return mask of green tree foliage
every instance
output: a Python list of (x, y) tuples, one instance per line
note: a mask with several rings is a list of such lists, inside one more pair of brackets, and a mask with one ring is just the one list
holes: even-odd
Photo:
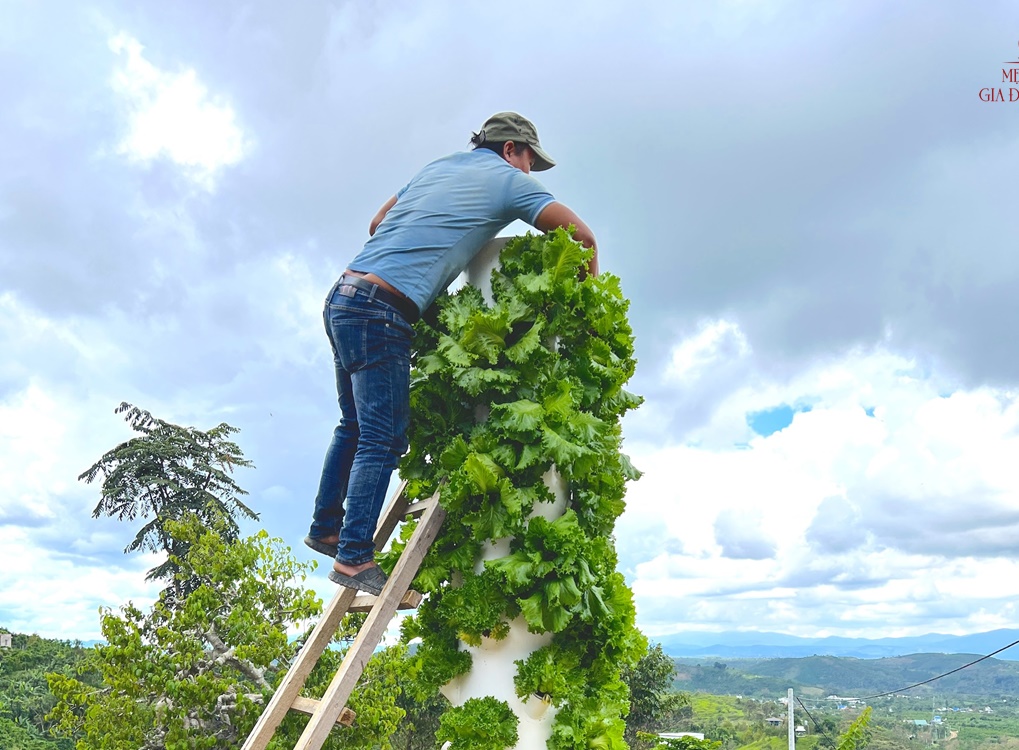
[(75, 666), (87, 653), (80, 645), (57, 640), (45, 639), (35, 635), (13, 634), (12, 648), (0, 650), (0, 747), (4, 750), (70, 750), (70, 741), (54, 739), (49, 734), (54, 723), (46, 717), (53, 707), (55, 700), (49, 690), (46, 677), (47, 672), (74, 673)]
[(622, 677), (630, 692), (630, 705), (624, 737), (631, 746), (638, 742), (638, 733), (660, 732), (669, 730), (664, 722), (669, 719), (681, 708), (690, 704), (689, 695), (673, 692), (672, 684), (675, 673), (675, 663), (663, 650), (661, 644), (650, 646), (634, 667), (623, 670)]
[(15, 722), (5, 718), (0, 718), (0, 747), (4, 750), (66, 750), (71, 747), (67, 740), (54, 740), (41, 737), (31, 730)]
[(648, 742), (652, 741), (655, 743), (654, 750), (718, 750), (722, 747), (723, 743), (719, 741), (698, 738), (687, 736), (675, 738), (662, 738), (652, 734), (641, 733), (641, 739)]
[[(624, 504), (625, 483), (640, 476), (620, 450), (620, 417), (642, 401), (622, 387), (634, 372), (633, 339), (618, 278), (608, 274), (578, 280), (580, 268), (591, 255), (561, 229), (548, 235), (523, 237), (507, 244), (492, 278), (494, 304), (488, 305), (472, 286), (439, 300), (437, 317), (418, 323), (413, 359), (411, 447), (400, 466), (412, 497), (425, 498), (438, 491), (449, 516), (415, 579), (415, 588), (429, 595), (414, 617), (404, 621), (404, 638), (422, 638), (413, 662), (421, 695), (471, 669), (469, 653), (457, 649), (458, 638), (472, 644), (507, 635), (509, 620), (522, 615), (532, 633), (553, 633), (552, 642), (519, 663), (515, 684), (518, 695), (545, 694), (558, 709), (550, 745), (553, 750), (596, 747), (612, 750), (623, 747), (623, 719), (630, 701), (619, 671), (637, 662), (647, 645), (635, 626), (632, 594), (617, 570), (612, 531)], [(531, 513), (554, 499), (542, 478), (554, 466), (569, 485), (569, 505), (564, 515), (552, 521)], [(486, 541), (512, 537), (510, 553), (474, 572), (475, 561)], [(383, 565), (392, 566), (402, 546), (398, 544)]]
[[(264, 531), (244, 540), (227, 541), (194, 516), (182, 522), (169, 521), (163, 526), (176, 547), (188, 550), (183, 558), (172, 557), (180, 578), (198, 583), (183, 600), (168, 606), (165, 593), (146, 613), (131, 604), (102, 612), (101, 623), (105, 645), (96, 646), (82, 672), (99, 677), (97, 688), (88, 679), (60, 674), (50, 675), (50, 688), (58, 700), (52, 715), (65, 735), (76, 737), (78, 750), (189, 750), (238, 747), (250, 731), (270, 695), (287, 670), (300, 642), (291, 642), (287, 635), (321, 613), (321, 601), (299, 586), (315, 563), (298, 563), (279, 539), (271, 539)], [(359, 714), (355, 728), (334, 733), (327, 748), (385, 748), (404, 712), (395, 705), (399, 675), (405, 654), (402, 647), (379, 653), (369, 662), (359, 690), (348, 704)], [(327, 650), (305, 685), (313, 698), (321, 695), (337, 668), (343, 649)], [(291, 712), (278, 731), (272, 748), (293, 747), (306, 720)]]
[(191, 517), (197, 518), (227, 541), (237, 540), (239, 534), (237, 516), (255, 520), (258, 516), (239, 499), (247, 493), (236, 484), (231, 475), (234, 468), (250, 466), (238, 446), (228, 439), (238, 429), (223, 423), (207, 431), (177, 425), (155, 418), (147, 411), (123, 402), (116, 410), (139, 435), (110, 450), (78, 478), (89, 483), (102, 476), (101, 498), (93, 512), (93, 517), (106, 516), (129, 521), (139, 518), (145, 521), (125, 551), (147, 550), (170, 552), (170, 559), (149, 571), (148, 579), (172, 580), (178, 597), (186, 594), (198, 582), (180, 578), (175, 560), (185, 557), (188, 542), (170, 533), (169, 524)]
[(393, 747), (399, 750), (434, 750), (438, 745), (436, 737), (442, 715), (450, 708), (449, 701), (435, 689), (429, 692), (420, 692), (410, 688), (414, 681), (413, 669), (407, 663), (404, 669), (400, 671), (400, 692), (397, 698), (397, 705), (406, 712), (391, 740)]
[(838, 724), (837, 720), (832, 715), (821, 715), (814, 724), (815, 731), (822, 733), (825, 735), (832, 735), (837, 732)]
[[(720, 695), (730, 694), (768, 698), (781, 698), (791, 686), (798, 694), (823, 695), (868, 695), (880, 693), (896, 687), (917, 683), (959, 668), (976, 658), (972, 655), (936, 653), (872, 659), (824, 656), (766, 659), (732, 659), (723, 670), (708, 661), (702, 665), (692, 658), (677, 659), (680, 669), (677, 678), (677, 689)], [(950, 694), (993, 697), (1019, 694), (1019, 662), (991, 658), (931, 683), (912, 689), (911, 695), (922, 696)]]
[(868, 728), (871, 718), (872, 709), (868, 706), (861, 713), (850, 725), (846, 732), (838, 739), (837, 750), (862, 750), (869, 745), (870, 733)]

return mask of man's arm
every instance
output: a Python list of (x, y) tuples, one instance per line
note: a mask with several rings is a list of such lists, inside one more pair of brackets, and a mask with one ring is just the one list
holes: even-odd
[(382, 222), (388, 212), (397, 202), (397, 196), (394, 195), (382, 206), (371, 221), (369, 231), (370, 236), (374, 235), (378, 227)]
[(585, 246), (594, 250), (594, 254), (589, 264), (588, 272), (593, 276), (597, 276), (599, 268), (597, 244), (593, 232), (577, 214), (565, 205), (556, 201), (551, 203), (540, 212), (534, 225), (537, 229), (543, 232), (548, 232), (560, 227), (565, 228), (572, 224), (576, 229), (574, 238)]

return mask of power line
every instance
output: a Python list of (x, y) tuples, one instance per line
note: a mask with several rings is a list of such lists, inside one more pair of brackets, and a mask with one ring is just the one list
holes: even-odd
[[(907, 691), (912, 689), (935, 681), (968, 668), (1019, 644), (1019, 639), (1011, 643), (968, 663), (944, 673), (931, 678), (899, 689), (861, 698), (852, 698), (846, 697), (846, 700), (867, 701), (886, 696)], [(824, 731), (817, 720), (810, 713), (800, 698), (796, 695), (796, 700), (809, 718), (814, 724), (816, 730), (820, 733), (831, 750), (837, 750), (836, 744)]]
[(815, 728), (822, 736), (828, 745), (833, 750), (837, 750), (837, 747), (835, 743), (821, 727), (819, 723), (810, 713), (798, 696), (795, 698), (808, 717), (814, 724)]
[(916, 683), (907, 687), (853, 700), (868, 701), (881, 697), (884, 697), (895, 693), (904, 692), (916, 687), (930, 683), (965, 669), (1019, 644), (1019, 640), (1017, 640), (993, 652), (950, 671), (924, 681)]
[[(968, 663), (949, 671), (926, 680), (898, 689), (862, 698), (848, 699), (866, 702), (878, 698), (907, 691), (919, 686), (925, 685), (970, 667), (1019, 644), (1019, 639), (1011, 643)], [(811, 714), (798, 695), (796, 700), (814, 725), (816, 730), (820, 733), (831, 750), (837, 750), (834, 742), (824, 731), (819, 723)]]

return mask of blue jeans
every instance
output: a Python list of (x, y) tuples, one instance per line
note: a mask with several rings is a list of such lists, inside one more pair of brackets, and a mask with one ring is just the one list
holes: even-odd
[(333, 353), (337, 391), (341, 417), (326, 454), (309, 535), (317, 539), (339, 533), (337, 560), (348, 565), (358, 565), (374, 559), (373, 534), (384, 503), (391, 475), (408, 446), (410, 349), (414, 329), (394, 307), (373, 298), (366, 291), (343, 285), (338, 280), (327, 297), (323, 314), (326, 331)]

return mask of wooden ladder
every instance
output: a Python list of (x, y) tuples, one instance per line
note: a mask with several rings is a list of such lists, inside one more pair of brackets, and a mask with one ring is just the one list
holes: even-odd
[[(403, 482), (380, 520), (374, 538), (376, 549), (382, 549), (402, 519), (409, 515), (418, 518), (418, 523), (379, 597), (341, 586), (323, 612), (322, 616), (244, 744), (242, 750), (265, 750), (281, 721), (291, 709), (312, 716), (293, 750), (320, 750), (335, 724), (351, 726), (354, 714), (345, 705), (373, 652), (380, 642), (397, 610), (417, 608), (422, 596), (409, 588), (425, 554), (434, 540), (446, 515), (438, 501), (438, 493), (427, 500), (411, 503), (406, 496), (406, 482)], [(342, 619), (349, 612), (369, 612), (368, 616), (321, 700), (311, 699), (298, 695), (308, 676), (336, 632)]]

